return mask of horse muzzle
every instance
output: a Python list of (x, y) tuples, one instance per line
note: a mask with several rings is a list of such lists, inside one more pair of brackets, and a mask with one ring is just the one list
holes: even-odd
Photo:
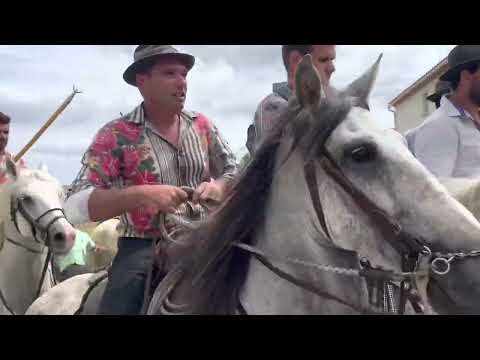
[(67, 254), (72, 248), (75, 242), (76, 233), (73, 227), (65, 221), (58, 221), (58, 223), (51, 227), (50, 231), (48, 235), (48, 245), (51, 249), (53, 253), (60, 255)]

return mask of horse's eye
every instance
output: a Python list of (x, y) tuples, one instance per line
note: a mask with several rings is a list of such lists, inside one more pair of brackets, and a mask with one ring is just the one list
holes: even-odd
[(372, 161), (375, 159), (376, 155), (376, 149), (373, 145), (365, 144), (366, 145), (362, 145), (355, 148), (351, 151), (350, 155), (353, 160), (357, 162), (365, 162)]

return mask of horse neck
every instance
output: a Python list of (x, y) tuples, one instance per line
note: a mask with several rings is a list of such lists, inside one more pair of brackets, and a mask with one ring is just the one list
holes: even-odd
[[(298, 151), (294, 151), (281, 167), (277, 166), (265, 210), (265, 219), (256, 232), (254, 242), (263, 251), (274, 256), (294, 258), (314, 263), (351, 267), (356, 265), (356, 257), (337, 252), (323, 233), (308, 190), (303, 169), (304, 159)], [(306, 314), (352, 313), (353, 310), (333, 301), (328, 301), (278, 277), (265, 267), (252, 259), (249, 265), (249, 274), (242, 292), (242, 301), (247, 310), (253, 313)], [(274, 262), (284, 271), (298, 278), (313, 284), (320, 284), (322, 289), (352, 304), (360, 304), (364, 301), (366, 288), (360, 278), (340, 277), (335, 274), (322, 272), (294, 265)], [(277, 157), (278, 165), (288, 151), (288, 145), (281, 145)]]
[(0, 185), (0, 222), (2, 222), (8, 219), (9, 219), (10, 202), (11, 190), (11, 186), (8, 184), (2, 184), (4, 185)]
[[(36, 294), (41, 277), (42, 270), (46, 257), (47, 252), (46, 250), (41, 254), (32, 253), (22, 248), (7, 241), (5, 241), (3, 248), (0, 252), (0, 288), (7, 300), (7, 302), (16, 314), (23, 314), (35, 299)], [(49, 279), (45, 279), (43, 287), (45, 289), (50, 287)]]
[[(7, 187), (0, 191), (0, 220), (3, 224), (0, 235), (3, 240), (3, 247), (0, 251), (0, 289), (5, 297), (8, 304), (16, 314), (23, 314), (31, 303), (35, 300), (35, 296), (41, 276), (42, 268), (47, 254), (46, 249), (40, 254), (30, 252), (25, 249), (6, 240), (5, 227), (10, 228), (9, 237), (14, 241), (25, 245), (35, 249), (41, 249), (33, 239), (26, 239), (12, 231), (13, 227), (10, 217), (10, 193)], [(50, 282), (46, 281), (47, 286), (48, 288)]]

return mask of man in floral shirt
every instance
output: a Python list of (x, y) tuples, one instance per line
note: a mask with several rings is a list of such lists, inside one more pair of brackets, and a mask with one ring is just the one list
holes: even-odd
[[(213, 123), (202, 114), (183, 110), (187, 89), (187, 74), (194, 64), (194, 56), (180, 53), (169, 45), (139, 45), (134, 54), (134, 63), (124, 72), (124, 78), (127, 83), (138, 88), (144, 101), (129, 114), (107, 124), (98, 132), (83, 159), (83, 169), (73, 185), (66, 207), (67, 216), (74, 223), (106, 220), (117, 216), (121, 217), (121, 235), (118, 245), (118, 253), (112, 265), (109, 281), (100, 306), (99, 314), (138, 314), (142, 307), (147, 276), (153, 260), (153, 241), (162, 237), (158, 227), (159, 214), (174, 214), (189, 220), (201, 219), (206, 216), (204, 205), (210, 201), (221, 202), (236, 171), (236, 162), (233, 154)], [(195, 188), (192, 201), (188, 201), (188, 196), (181, 186)]]
[[(8, 143), (9, 138), (10, 126), (10, 117), (0, 111), (0, 185), (6, 183), (8, 179), (6, 175), (6, 162), (8, 158), (12, 159), (12, 155), (6, 151), (6, 147)], [(25, 167), (25, 163), (21, 159), (18, 164), (22, 167)]]

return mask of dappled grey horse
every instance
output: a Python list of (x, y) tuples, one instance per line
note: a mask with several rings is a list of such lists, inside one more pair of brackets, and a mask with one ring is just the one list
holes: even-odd
[(369, 111), (368, 100), (378, 70), (379, 62), (341, 93), (331, 89), (322, 90), (321, 81), (311, 62), (310, 57), (306, 55), (296, 74), (296, 98), (291, 102), (279, 125), (264, 143), (237, 183), (233, 193), (220, 211), (184, 241), (190, 244), (155, 293), (149, 308), (150, 314), (190, 313), (306, 314), (338, 314), (392, 312), (397, 313), (407, 307), (404, 302), (414, 303), (411, 310), (433, 313), (480, 313), (480, 259), (475, 258), (480, 248), (480, 225), (410, 153), (396, 131), (380, 129)]
[[(292, 99), (277, 126), (263, 143), (236, 183), (226, 202), (206, 222), (195, 225), (194, 231), (174, 243), (168, 244), (168, 274), (155, 290), (147, 314), (344, 314), (421, 312), (428, 313), (480, 313), (480, 259), (475, 258), (480, 247), (480, 224), (410, 153), (396, 131), (380, 129), (369, 111), (368, 101), (378, 70), (379, 62), (342, 92), (323, 86), (308, 54), (299, 66), (296, 76), (296, 98)], [(71, 278), (38, 300), (29, 313), (66, 313), (74, 313), (82, 302), (87, 313), (94, 313), (95, 303), (85, 296), (89, 281), (95, 282), (94, 277)]]

